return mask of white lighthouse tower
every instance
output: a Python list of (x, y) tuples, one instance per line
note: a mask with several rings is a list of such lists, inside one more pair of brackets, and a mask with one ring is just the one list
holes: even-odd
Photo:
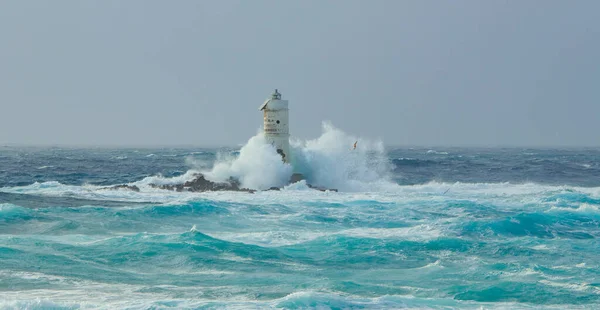
[(288, 106), (288, 100), (281, 100), (281, 95), (275, 88), (275, 92), (261, 105), (259, 110), (263, 111), (264, 123), (264, 135), (267, 141), (274, 146), (279, 154), (281, 155), (284, 162), (288, 163), (290, 162), (289, 139)]

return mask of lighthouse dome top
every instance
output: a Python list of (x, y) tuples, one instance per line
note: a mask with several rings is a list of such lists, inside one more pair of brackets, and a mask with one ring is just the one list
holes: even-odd
[(281, 92), (280, 94), (276, 88), (275, 90), (272, 94), (271, 99), (278, 100), (282, 99), (281, 98)]
[(259, 110), (270, 109), (287, 109), (287, 104), (288, 104), (287, 100), (282, 100), (282, 97), (281, 92), (280, 94), (276, 88), (275, 90), (271, 95), (271, 97), (266, 100), (265, 101), (260, 107)]

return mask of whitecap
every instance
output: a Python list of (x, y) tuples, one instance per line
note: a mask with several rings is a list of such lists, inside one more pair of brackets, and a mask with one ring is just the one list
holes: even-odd
[(448, 155), (448, 152), (442, 151), (429, 150), (425, 153), (430, 154), (446, 155)]
[(562, 281), (562, 282), (551, 281), (549, 280), (544, 279), (539, 281), (541, 283), (550, 286), (557, 287), (579, 292), (587, 291), (591, 291), (595, 293), (600, 293), (600, 289), (591, 285), (587, 283), (570, 283)]
[(600, 206), (591, 204), (583, 203), (576, 208), (564, 207), (553, 206), (547, 211), (552, 212), (565, 212), (584, 213), (599, 213), (600, 211)]

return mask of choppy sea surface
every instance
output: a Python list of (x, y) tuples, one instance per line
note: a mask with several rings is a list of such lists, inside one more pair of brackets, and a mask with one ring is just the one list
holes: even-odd
[[(308, 181), (339, 190), (324, 192), (309, 189), (304, 182), (287, 186), (280, 191), (188, 193), (150, 188), (149, 183), (178, 183), (190, 177), (190, 171), (212, 171), (216, 179), (222, 171), (241, 177), (247, 185), (267, 186), (290, 173), (256, 159), (256, 150), (222, 149), (103, 149), (0, 147), (0, 308), (15, 309), (272, 309), (600, 309), (600, 149), (530, 149), (396, 148), (352, 150), (346, 144), (338, 149), (323, 141), (294, 148)], [(107, 188), (119, 184), (137, 185), (140, 191)], [(264, 172), (256, 174), (252, 167)]]

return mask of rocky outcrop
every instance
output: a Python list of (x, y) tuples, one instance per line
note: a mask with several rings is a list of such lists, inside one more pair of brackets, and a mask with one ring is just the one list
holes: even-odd
[[(304, 177), (302, 174), (298, 173), (294, 173), (291, 177), (290, 180), (290, 184), (295, 183), (306, 179)], [(306, 183), (309, 188), (322, 191), (331, 191), (338, 192), (338, 190), (336, 189), (331, 189), (323, 187), (315, 186), (312, 185), (308, 183)]]
[[(253, 193), (256, 191), (255, 190), (241, 187), (240, 181), (232, 177), (225, 182), (214, 182), (206, 179), (204, 175), (197, 173), (192, 180), (186, 182), (181, 184), (150, 184), (151, 187), (180, 192), (197, 192), (220, 191), (233, 191)], [(136, 185), (117, 185), (108, 188), (113, 190), (125, 189), (139, 192), (140, 190)], [(307, 184), (308, 187), (320, 191), (332, 191), (337, 192), (337, 189), (331, 189)], [(294, 174), (290, 183), (294, 183), (304, 179), (301, 174)], [(276, 187), (270, 187), (268, 191), (278, 191), (282, 188)]]
[(182, 184), (175, 184), (163, 185), (151, 184), (152, 187), (176, 191), (180, 192), (184, 191), (195, 192), (218, 191), (237, 191), (253, 193), (256, 191), (254, 190), (245, 188), (241, 188), (238, 180), (231, 178), (226, 182), (215, 182), (208, 180), (201, 174), (196, 174), (194, 179), (186, 182)]
[(133, 191), (138, 192), (140, 191), (139, 187), (138, 187), (134, 185), (128, 185), (122, 184), (124, 185), (118, 185), (110, 187), (109, 189), (117, 190), (122, 189), (129, 190)]
[(338, 190), (336, 189), (331, 189), (317, 186), (313, 186), (313, 185), (307, 183), (307, 185), (309, 188), (325, 192), (325, 191), (329, 191), (338, 192)]

